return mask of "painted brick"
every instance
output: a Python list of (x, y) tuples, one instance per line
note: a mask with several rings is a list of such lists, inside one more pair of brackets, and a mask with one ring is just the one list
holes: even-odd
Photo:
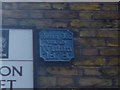
[(52, 87), (56, 85), (56, 78), (55, 77), (45, 76), (41, 76), (38, 78), (38, 82), (40, 83), (37, 83), (41, 85), (39, 85), (40, 87), (38, 88), (46, 87), (44, 88), (51, 87)]
[(62, 10), (68, 8), (67, 5), (67, 3), (52, 3), (52, 7), (53, 9)]
[(119, 55), (119, 48), (101, 48), (100, 50), (100, 54), (103, 55)]
[(96, 12), (95, 14), (94, 12), (93, 18), (96, 19), (119, 19), (119, 14), (116, 12), (117, 13), (113, 12)]
[(2, 10), (2, 16), (6, 18), (6, 17), (13, 18), (27, 18), (28, 17), (28, 13), (26, 11), (22, 10)]
[(114, 31), (104, 30), (101, 30), (97, 31), (97, 32), (96, 36), (99, 37), (107, 37), (118, 38), (118, 31)]
[(104, 79), (96, 78), (81, 78), (79, 82), (80, 86), (88, 86), (95, 87), (99, 87), (104, 86), (102, 87), (111, 86), (112, 85), (112, 81), (108, 79)]
[(65, 18), (63, 19), (72, 18), (77, 18), (78, 14), (74, 12), (70, 12), (60, 11), (59, 12), (55, 11), (50, 11), (52, 12), (45, 12), (45, 17), (48, 18)]
[(63, 78), (65, 77), (61, 78), (63, 77), (57, 79), (57, 85), (61, 87), (64, 87), (69, 86), (69, 87), (74, 85), (74, 79), (70, 78)]
[(51, 4), (49, 3), (44, 3), (32, 2), (33, 3), (30, 2), (26, 3), (28, 2), (24, 3), (26, 2), (22, 3), (18, 3), (19, 5), (19, 9), (29, 10), (33, 10), (44, 9), (51, 9)]
[(98, 55), (98, 50), (94, 48), (86, 48), (81, 50), (83, 50), (83, 55)]
[[(78, 75), (77, 69), (73, 68), (63, 67), (53, 67), (49, 68), (48, 66), (47, 70), (47, 73), (51, 75), (68, 75), (66, 76), (73, 75)], [(82, 72), (81, 73), (82, 75)]]
[(81, 38), (77, 41), (80, 41), (78, 42), (79, 44), (77, 45), (84, 47), (88, 47), (93, 46), (94, 47), (105, 46), (105, 41), (103, 37), (103, 39), (97, 38)]
[(72, 10), (100, 10), (101, 9), (99, 4), (95, 3), (74, 3), (70, 4), (71, 11)]

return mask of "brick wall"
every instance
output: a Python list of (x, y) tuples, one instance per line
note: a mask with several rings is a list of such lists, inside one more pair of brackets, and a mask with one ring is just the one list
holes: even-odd
[(38, 29), (39, 30), (41, 30), (45, 28), (67, 28), (71, 30), (74, 34), (75, 54), (75, 58), (71, 63), (70, 65), (65, 65), (61, 66), (57, 65), (53, 66), (54, 65), (46, 65), (39, 63), (38, 62), (38, 67), (37, 71), (38, 75), (37, 80), (38, 85), (35, 86), (38, 87), (90, 87), (118, 87), (120, 77), (118, 77), (118, 71), (120, 63), (118, 63), (119, 58), (118, 54), (119, 56), (118, 50), (120, 49), (118, 45), (118, 24), (119, 20), (118, 7), (118, 3), (12, 3), (5, 3), (5, 1), (2, 5), (2, 12), (3, 18), (2, 23), (3, 27), (20, 28), (30, 28), (34, 27)]

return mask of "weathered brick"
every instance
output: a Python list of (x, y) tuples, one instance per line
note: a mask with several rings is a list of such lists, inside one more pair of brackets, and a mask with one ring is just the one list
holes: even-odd
[(110, 39), (106, 41), (108, 47), (109, 46), (118, 47), (119, 46), (118, 41), (117, 39), (111, 40), (113, 39)]
[(117, 78), (113, 81), (115, 81), (114, 84), (117, 88), (120, 87), (120, 77)]
[(51, 27), (61, 28), (65, 28), (66, 27), (67, 29), (68, 23), (60, 21), (61, 22), (53, 22)]
[(35, 11), (28, 11), (27, 13), (29, 14), (29, 18), (36, 18), (36, 19), (40, 18), (44, 18), (44, 12), (37, 10)]
[(22, 10), (2, 10), (2, 16), (6, 18), (6, 17), (13, 18), (27, 18), (28, 17), (28, 13), (26, 11)]
[(83, 47), (87, 47), (94, 46), (94, 47), (99, 46), (97, 47), (101, 46), (105, 46), (105, 40), (104, 39), (96, 38), (82, 38), (78, 39), (79, 43), (78, 41), (79, 44), (78, 45)]
[(110, 10), (113, 11), (111, 10), (117, 11), (118, 9), (118, 5), (119, 4), (115, 3), (111, 2), (113, 3), (103, 3), (102, 11), (103, 10)]
[(73, 86), (74, 82), (74, 79), (70, 78), (63, 78), (65, 77), (61, 78), (63, 77), (57, 79), (57, 85), (62, 87), (65, 86), (63, 87), (70, 86), (68, 87)]
[(55, 77), (45, 76), (40, 76), (38, 79), (38, 83), (40, 87), (52, 87), (56, 85), (56, 78)]
[(73, 19), (75, 20), (72, 20), (70, 24), (71, 24), (72, 27), (77, 28), (99, 28), (104, 26), (103, 23), (103, 21), (86, 21), (77, 19)]
[(64, 19), (73, 18), (77, 18), (78, 14), (74, 12), (70, 12), (60, 11), (59, 12), (55, 11), (50, 11), (52, 12), (45, 12), (45, 17), (48, 18), (66, 18)]
[(109, 11), (111, 12), (98, 12), (94, 13), (93, 18), (96, 19), (119, 19), (119, 14), (116, 12), (117, 13), (113, 12)]
[(18, 7), (17, 3), (15, 2), (3, 2), (2, 5), (2, 9), (10, 9), (8, 10), (13, 9), (17, 9)]
[[(68, 75), (66, 76), (73, 75), (78, 75), (77, 69), (73, 68), (59, 67), (48, 67), (47, 70), (48, 74), (55, 75)], [(82, 73), (81, 72), (81, 74), (82, 74)]]
[(84, 67), (84, 75), (96, 76), (100, 76), (102, 74), (99, 72), (99, 68), (101, 67)]
[(67, 3), (52, 3), (52, 5), (53, 9), (62, 10), (67, 8)]
[(43, 9), (51, 9), (51, 4), (49, 3), (44, 3), (32, 2), (28, 2), (24, 3), (26, 2), (22, 3), (23, 2), (19, 3), (18, 2), (19, 8), (19, 9), (30, 10)]
[(18, 24), (16, 19), (2, 19), (2, 25), (5, 26), (17, 26)]
[(107, 76), (118, 76), (118, 67), (113, 66), (115, 67), (109, 66), (108, 67), (106, 66), (102, 68), (101, 69), (100, 71), (102, 75)]
[(109, 57), (109, 61), (108, 59), (106, 64), (109, 65), (120, 65), (119, 58), (120, 60), (120, 57)]
[(109, 79), (108, 79), (94, 78), (90, 77), (91, 78), (81, 78), (79, 81), (80, 86), (87, 86), (96, 87), (107, 86), (111, 86), (112, 85), (112, 81)]
[(80, 12), (79, 17), (80, 15), (80, 19), (92, 19), (93, 15), (93, 12)]
[(119, 20), (116, 20), (112, 19), (114, 20), (106, 19), (101, 22), (103, 22), (103, 26), (101, 27), (106, 28), (118, 28), (119, 26), (118, 22), (119, 24)]
[(97, 3), (74, 3), (70, 4), (71, 11), (72, 10), (100, 10), (100, 5)]
[(51, 27), (52, 26), (52, 22), (49, 20), (45, 20), (31, 19), (23, 19), (25, 20), (20, 20), (19, 23), (20, 26), (25, 26), (23, 27), (30, 26), (36, 26), (36, 28), (40, 28)]
[(95, 37), (96, 35), (96, 31), (94, 30), (83, 30), (81, 31), (80, 32), (80, 37)]
[(118, 31), (116, 31), (110, 30), (112, 31), (108, 30), (99, 30), (98, 32), (97, 30), (96, 37), (109, 37), (118, 38)]
[(94, 48), (84, 48), (86, 49), (82, 49), (82, 54), (85, 55), (98, 55), (98, 50)]
[(119, 55), (119, 48), (101, 48), (100, 50), (100, 54), (103, 55)]
[(89, 65), (87, 66), (96, 65), (106, 65), (106, 62), (104, 57), (96, 56), (98, 57), (91, 57), (87, 56), (83, 58), (78, 59), (80, 60), (75, 60), (73, 61), (73, 65), (77, 66), (84, 65)]

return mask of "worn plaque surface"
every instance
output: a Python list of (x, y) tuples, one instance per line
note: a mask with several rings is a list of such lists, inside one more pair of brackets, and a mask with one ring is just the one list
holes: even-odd
[(74, 58), (74, 54), (73, 39), (73, 33), (71, 31), (67, 30), (43, 30), (39, 32), (39, 37), (40, 53), (40, 58), (41, 58), (46, 61), (69, 61)]
[(8, 47), (9, 35), (9, 31), (7, 30), (0, 30), (0, 58), (8, 58)]

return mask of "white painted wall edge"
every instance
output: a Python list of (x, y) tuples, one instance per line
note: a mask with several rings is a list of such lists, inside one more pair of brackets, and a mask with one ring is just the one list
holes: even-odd
[(2, 2), (119, 2), (120, 0), (0, 0)]

